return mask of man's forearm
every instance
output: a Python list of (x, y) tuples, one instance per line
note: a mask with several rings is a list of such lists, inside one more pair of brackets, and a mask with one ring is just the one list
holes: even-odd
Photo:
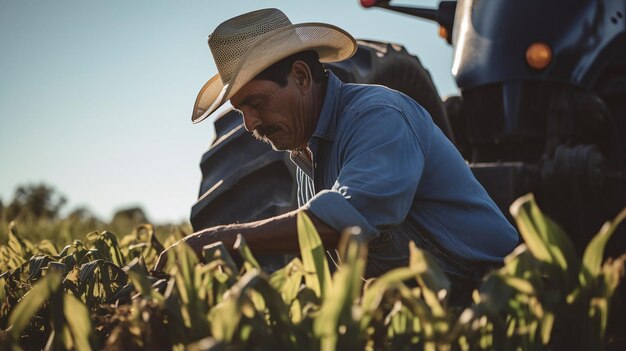
[(297, 233), (297, 213), (303, 211), (310, 217), (318, 232), (325, 248), (330, 249), (336, 248), (339, 240), (339, 233), (309, 212), (299, 209), (282, 215), (258, 221), (210, 228), (195, 233), (186, 238), (187, 243), (191, 245), (196, 252), (200, 253), (204, 246), (221, 240), (229, 250), (233, 250), (233, 246), (236, 240), (237, 234), (241, 234), (254, 253), (263, 254), (293, 254), (299, 252), (299, 247)]

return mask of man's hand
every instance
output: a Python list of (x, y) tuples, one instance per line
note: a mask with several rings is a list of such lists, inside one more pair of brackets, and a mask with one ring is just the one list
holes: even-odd
[(316, 217), (305, 210), (298, 209), (291, 212), (263, 220), (252, 222), (213, 227), (191, 234), (180, 240), (160, 254), (154, 269), (156, 271), (161, 271), (165, 267), (169, 252), (178, 245), (185, 243), (191, 247), (197, 255), (201, 256), (203, 247), (221, 240), (227, 249), (232, 251), (237, 235), (241, 234), (254, 254), (292, 254), (300, 252), (297, 234), (297, 214), (301, 211), (305, 211), (316, 227), (325, 248), (330, 249), (336, 248), (339, 238), (339, 233)]
[[(218, 241), (225, 241), (220, 238), (224, 227), (221, 226), (210, 228), (194, 233), (188, 235), (175, 243), (161, 253), (158, 258), (153, 271), (161, 271), (164, 269), (168, 259), (168, 253), (173, 252), (178, 245), (187, 244), (200, 257), (202, 253), (202, 248), (207, 245), (211, 244)], [(229, 243), (225, 242), (226, 247), (232, 247), (232, 243), (228, 246)]]

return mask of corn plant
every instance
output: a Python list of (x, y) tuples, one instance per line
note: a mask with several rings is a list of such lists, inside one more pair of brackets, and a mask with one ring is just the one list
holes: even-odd
[(297, 224), (301, 255), (273, 274), (264, 272), (241, 235), (231, 249), (220, 242), (205, 246), (200, 257), (183, 243), (171, 251), (164, 272), (149, 271), (164, 248), (175, 242), (181, 235), (168, 238), (162, 245), (151, 226), (145, 225), (120, 238), (108, 232), (92, 232), (60, 249), (48, 240), (33, 244), (11, 225), (8, 231), (8, 243), (0, 246), (0, 349), (18, 349), (207, 350), (517, 350), (603, 349), (612, 345), (607, 343), (612, 298), (623, 275), (626, 255), (603, 262), (604, 247), (620, 221), (626, 217), (626, 209), (612, 222), (605, 225), (589, 244), (582, 258), (578, 256), (567, 236), (549, 219), (541, 214), (531, 195), (514, 202), (512, 210), (524, 243), (506, 258), (503, 267), (486, 276), (482, 285), (473, 295), (473, 303), (463, 310), (448, 305), (450, 284), (446, 275), (426, 252), (411, 243), (409, 265), (394, 269), (375, 279), (362, 280), (367, 262), (367, 245), (358, 228), (350, 228), (342, 236), (339, 247), (340, 265), (331, 276), (320, 239), (311, 221), (302, 213)]
[[(606, 223), (588, 245), (581, 260), (577, 255), (572, 243), (554, 222), (542, 215), (532, 196), (528, 196), (519, 199), (512, 205), (511, 209), (525, 243), (506, 258), (504, 267), (488, 277), (479, 293), (475, 295), (475, 305), (461, 316), (460, 323), (473, 332), (466, 335), (474, 349), (493, 349), (504, 350), (521, 348), (525, 350), (544, 350), (549, 345), (556, 349), (573, 349), (598, 350), (603, 349), (611, 299), (623, 275), (626, 255), (602, 264), (605, 246), (618, 225), (626, 216), (625, 208), (612, 223)], [(484, 336), (478, 330), (490, 330)]]

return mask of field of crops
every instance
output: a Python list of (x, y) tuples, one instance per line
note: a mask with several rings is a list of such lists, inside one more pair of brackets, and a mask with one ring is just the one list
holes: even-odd
[(298, 217), (298, 236), (302, 254), (282, 269), (271, 274), (264, 273), (241, 237), (234, 248), (243, 263), (239, 266), (221, 242), (205, 247), (201, 260), (187, 246), (179, 245), (173, 250), (164, 272), (151, 272), (160, 252), (180, 237), (173, 236), (160, 243), (150, 225), (139, 226), (130, 234), (119, 238), (108, 232), (94, 232), (62, 248), (45, 239), (35, 243), (27, 240), (31, 233), (19, 233), (15, 225), (9, 228), (8, 243), (0, 246), (0, 350), (28, 349), (201, 350), (583, 350), (624, 349), (625, 315), (615, 315), (611, 300), (623, 275), (626, 255), (603, 262), (604, 249), (618, 223), (626, 217), (626, 209), (598, 232), (580, 258), (565, 233), (540, 213), (532, 195), (518, 200), (511, 208), (525, 243), (508, 256), (504, 266), (486, 277), (480, 289), (473, 294), (473, 304), (466, 309), (452, 308), (447, 304), (449, 281), (427, 254), (414, 246), (410, 247), (410, 264), (370, 281), (361, 280), (368, 248), (356, 231), (344, 233), (340, 247), (341, 266), (334, 274), (330, 274), (321, 242), (310, 221), (304, 216)]

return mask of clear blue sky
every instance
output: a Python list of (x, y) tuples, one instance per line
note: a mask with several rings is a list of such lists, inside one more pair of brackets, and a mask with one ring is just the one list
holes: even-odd
[[(134, 1), (0, 0), (0, 198), (6, 205), (18, 185), (45, 182), (69, 199), (67, 210), (85, 205), (100, 218), (109, 219), (117, 208), (141, 205), (154, 223), (186, 220), (196, 198), (200, 179), (199, 159), (214, 137), (211, 119), (194, 126), (189, 122), (197, 91), (216, 71), (207, 44), (207, 37), (220, 22), (242, 13), (266, 7), (278, 7), (295, 23), (318, 21), (338, 25), (357, 37), (402, 43), (429, 69), (442, 96), (457, 92), (451, 74), (452, 50), (437, 34), (437, 24), (380, 9), (362, 9), (357, 0), (191, 1)], [(406, 1), (407, 4), (435, 7), (438, 1)]]

